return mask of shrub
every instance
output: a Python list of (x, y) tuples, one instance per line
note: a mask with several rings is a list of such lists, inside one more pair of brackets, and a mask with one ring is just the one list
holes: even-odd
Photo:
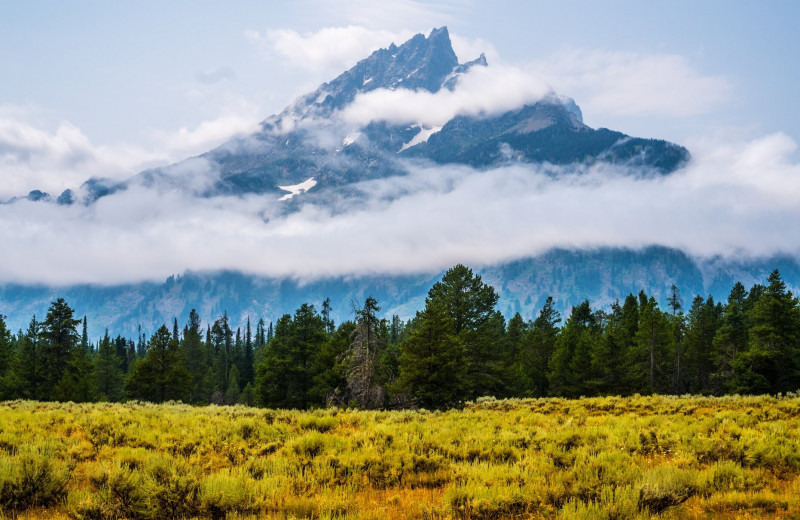
[(639, 508), (654, 513), (660, 513), (673, 506), (683, 503), (696, 493), (698, 488), (691, 474), (686, 471), (667, 466), (659, 466), (647, 472), (640, 483), (638, 503)]
[(41, 451), (26, 450), (17, 456), (4, 459), (0, 462), (0, 510), (16, 512), (35, 507), (50, 507), (62, 501), (66, 496), (66, 489), (70, 476), (70, 471), (63, 463), (59, 463), (53, 460), (51, 450), (45, 449)]

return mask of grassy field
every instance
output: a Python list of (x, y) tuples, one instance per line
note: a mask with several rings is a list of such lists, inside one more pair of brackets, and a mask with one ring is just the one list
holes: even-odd
[(58, 404), (17, 401), (0, 404), (0, 518), (95, 519), (229, 518), (454, 519), (535, 518), (800, 518), (800, 396), (780, 397), (657, 397), (515, 400), (481, 400), (462, 409), (444, 412), (323, 410), (302, 412), (236, 407), (194, 407), (178, 404)]

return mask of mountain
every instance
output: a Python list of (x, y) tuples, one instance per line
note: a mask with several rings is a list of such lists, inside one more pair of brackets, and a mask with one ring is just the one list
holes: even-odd
[[(261, 277), (232, 272), (210, 273), (187, 273), (167, 278), (163, 283), (150, 282), (103, 287), (90, 285), (81, 285), (64, 288), (10, 284), (0, 286), (0, 313), (7, 315), (10, 331), (25, 330), (32, 316), (43, 317), (51, 301), (63, 296), (79, 316), (87, 315), (91, 337), (97, 339), (108, 328), (109, 333), (137, 337), (139, 324), (147, 334), (176, 318), (181, 326), (186, 323), (191, 309), (196, 309), (204, 321), (212, 321), (227, 312), (233, 326), (244, 326), (248, 317), (254, 323), (261, 319), (268, 323), (287, 313), (291, 314), (303, 303), (313, 303), (319, 310), (326, 297), (331, 299), (333, 318), (338, 322), (353, 318), (353, 305), (360, 306), (368, 295), (377, 298), (385, 316), (396, 314), (406, 320), (423, 308), (428, 289), (441, 278), (442, 272), (395, 276), (390, 275), (324, 279), (300, 282), (293, 280)], [(740, 280), (748, 289), (755, 283), (765, 284), (771, 270), (778, 268), (792, 291), (800, 291), (800, 263), (794, 258), (778, 257), (750, 261), (696, 260), (678, 250), (660, 247), (652, 247), (641, 250), (606, 248), (587, 251), (558, 249), (538, 256), (475, 269), (501, 296), (497, 307), (508, 319), (518, 312), (526, 319), (534, 319), (548, 296), (553, 296), (558, 310), (566, 316), (574, 305), (588, 299), (593, 307), (608, 310), (613, 301), (644, 289), (665, 307), (672, 283), (679, 287), (688, 308), (694, 295), (713, 296), (718, 301), (725, 301), (734, 283)]]
[[(433, 30), (427, 37), (420, 33), (401, 45), (378, 50), (345, 72), (262, 122), (258, 131), (250, 135), (237, 137), (202, 155), (174, 165), (145, 171), (124, 183), (92, 178), (80, 188), (89, 202), (135, 184), (187, 189), (185, 172), (199, 166), (218, 174), (210, 184), (200, 182), (199, 195), (272, 193), (289, 199), (303, 192), (320, 193), (361, 181), (407, 173), (410, 160), (488, 168), (513, 163), (590, 164), (598, 162), (629, 164), (646, 173), (669, 174), (689, 160), (689, 152), (681, 146), (661, 140), (639, 138), (603, 128), (593, 129), (583, 123), (581, 110), (573, 100), (552, 92), (535, 102), (499, 114), (457, 115), (438, 128), (419, 123), (394, 124), (379, 118), (360, 125), (348, 121), (342, 114), (359, 96), (382, 90), (405, 90), (435, 93), (457, 90), (462, 79), (476, 67), (489, 67), (485, 56), (460, 64), (453, 50), (447, 27)], [(70, 191), (58, 199), (66, 204), (78, 199)]]
[[(43, 204), (87, 204), (138, 184), (184, 190), (198, 196), (266, 194), (293, 212), (305, 202), (326, 203), (326, 197), (345, 191), (355, 182), (405, 174), (415, 164), (453, 164), (485, 169), (516, 163), (541, 163), (563, 165), (604, 163), (629, 165), (633, 175), (668, 175), (689, 160), (689, 152), (681, 146), (661, 140), (632, 137), (606, 128), (592, 129), (584, 123), (581, 110), (573, 100), (551, 92), (536, 101), (499, 113), (457, 114), (438, 128), (419, 123), (396, 124), (382, 118), (356, 124), (342, 115), (361, 96), (404, 89), (436, 95), (457, 91), (473, 74), (492, 70), (484, 55), (460, 64), (453, 50), (447, 28), (439, 28), (426, 36), (419, 34), (401, 45), (378, 50), (345, 72), (262, 122), (257, 132), (234, 139), (202, 155), (171, 166), (144, 171), (123, 183), (94, 178), (56, 198), (35, 190), (25, 198)], [(377, 298), (384, 313), (408, 318), (424, 306), (425, 294), (442, 273), (321, 279), (302, 281), (261, 277), (232, 272), (186, 273), (159, 283), (148, 282), (110, 286), (79, 285), (61, 288), (13, 284), (0, 285), (0, 313), (7, 315), (12, 331), (25, 327), (33, 314), (43, 317), (51, 300), (64, 296), (80, 316), (87, 314), (94, 338), (107, 328), (111, 334), (135, 335), (140, 324), (148, 333), (176, 318), (183, 324), (194, 307), (205, 320), (212, 320), (227, 312), (235, 326), (247, 318), (273, 320), (307, 302), (318, 304), (330, 297), (337, 321), (352, 317), (352, 305), (370, 295)], [(800, 285), (800, 267), (795, 259), (778, 257), (744, 262), (722, 260), (700, 261), (674, 249), (655, 247), (645, 249), (556, 250), (537, 256), (490, 266), (474, 266), (500, 293), (499, 309), (508, 317), (518, 312), (531, 319), (550, 295), (564, 314), (586, 298), (596, 307), (607, 308), (615, 299), (644, 290), (665, 302), (670, 285), (677, 284), (688, 302), (695, 293), (724, 299), (734, 282), (763, 283), (771, 269), (780, 268), (789, 286)], [(193, 179), (214, 172), (210, 179)]]

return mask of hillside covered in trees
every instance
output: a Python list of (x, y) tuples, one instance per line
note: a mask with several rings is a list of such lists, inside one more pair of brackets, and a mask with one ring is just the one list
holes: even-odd
[(574, 307), (564, 320), (549, 297), (535, 320), (527, 321), (517, 314), (507, 321), (497, 309), (498, 293), (470, 269), (458, 264), (429, 289), (424, 308), (412, 319), (380, 318), (380, 303), (370, 296), (353, 310), (353, 319), (337, 324), (331, 318), (331, 301), (326, 299), (319, 310), (308, 303), (270, 323), (260, 319), (234, 331), (226, 314), (203, 329), (201, 318), (194, 310), (182, 328), (174, 319), (171, 328), (165, 324), (151, 336), (131, 339), (107, 332), (96, 345), (88, 340), (86, 318), (81, 320), (63, 298), (53, 301), (44, 319), (33, 316), (27, 329), (12, 333), (0, 315), (0, 400), (17, 399), (84, 402), (138, 400), (228, 404), (239, 403), (276, 408), (306, 409), (334, 405), (373, 408), (447, 408), (484, 396), (511, 397), (625, 395), (637, 393), (763, 394), (800, 390), (800, 302), (786, 287), (777, 269), (763, 285), (734, 284), (725, 302), (699, 296), (685, 302), (674, 285), (666, 308), (661, 308), (654, 297), (644, 293), (631, 294), (604, 310), (593, 309), (588, 300)]

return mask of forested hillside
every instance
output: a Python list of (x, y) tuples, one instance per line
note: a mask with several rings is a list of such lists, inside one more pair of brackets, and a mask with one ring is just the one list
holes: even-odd
[(622, 395), (638, 393), (684, 394), (777, 393), (800, 389), (800, 304), (775, 270), (763, 284), (735, 284), (724, 302), (697, 295), (685, 300), (674, 285), (664, 307), (644, 291), (629, 295), (604, 309), (595, 309), (587, 299), (564, 318), (548, 297), (533, 321), (517, 313), (508, 321), (498, 309), (498, 292), (467, 267), (458, 264), (429, 289), (424, 307), (406, 322), (395, 315), (382, 319), (380, 302), (368, 296), (347, 321), (334, 323), (329, 299), (318, 309), (308, 303), (270, 323), (256, 317), (235, 331), (225, 313), (203, 329), (200, 315), (193, 309), (186, 324), (164, 324), (153, 334), (128, 339), (109, 330), (96, 345), (89, 340), (87, 318), (81, 319), (63, 298), (53, 301), (44, 317), (32, 317), (27, 328), (12, 334), (3, 316), (0, 320), (0, 399), (18, 398), (59, 401), (179, 400), (190, 403), (240, 403), (277, 408), (308, 409), (332, 404), (368, 408), (424, 407), (444, 409), (482, 396), (511, 397)]

